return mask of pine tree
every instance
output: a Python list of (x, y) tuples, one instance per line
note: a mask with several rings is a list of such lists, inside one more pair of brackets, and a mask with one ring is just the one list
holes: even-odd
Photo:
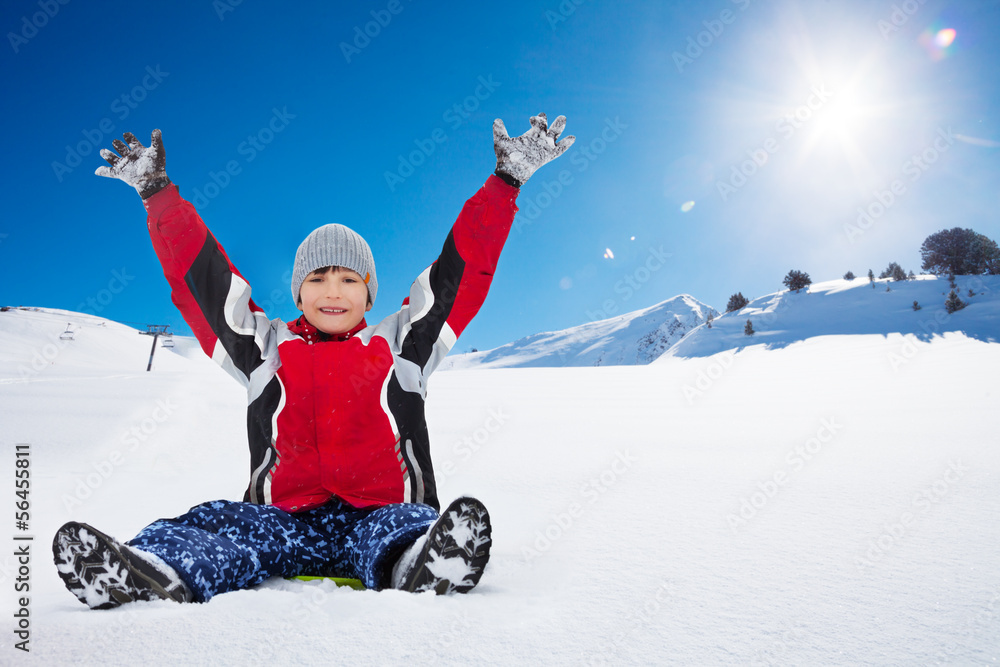
[(804, 272), (796, 270), (792, 270), (783, 278), (783, 283), (789, 290), (798, 291), (803, 288), (808, 287), (812, 282), (808, 274)]
[(875, 277), (873, 272), (870, 268), (868, 272), (868, 277), (873, 289), (875, 288)]
[(856, 277), (854, 273), (853, 275), (853, 272), (849, 270), (845, 275), (844, 273), (843, 279), (850, 281), (853, 281)]
[(713, 313), (710, 311), (708, 314), (706, 324), (707, 324), (707, 328), (711, 329), (714, 319)]
[(748, 319), (745, 326), (744, 331), (745, 336), (751, 336), (755, 333), (750, 319)]
[(927, 237), (920, 248), (922, 259), (922, 269), (937, 275), (948, 273), (960, 275), (980, 275), (986, 273), (995, 274), (1000, 263), (1000, 246), (994, 241), (969, 229), (962, 229), (957, 227), (949, 230), (943, 230)]
[(888, 278), (894, 281), (904, 281), (908, 278), (906, 273), (897, 262), (891, 262), (887, 268), (880, 274), (879, 278), (882, 279)]
[(750, 302), (743, 296), (741, 292), (738, 292), (730, 297), (727, 306), (726, 313), (740, 310)]
[(949, 295), (945, 303), (946, 311), (950, 314), (954, 313), (966, 307), (967, 304), (959, 298), (955, 290), (952, 290)]

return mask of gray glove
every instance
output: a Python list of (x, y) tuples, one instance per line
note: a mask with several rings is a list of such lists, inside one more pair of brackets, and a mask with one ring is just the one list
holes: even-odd
[(156, 129), (152, 131), (150, 148), (144, 147), (132, 133), (125, 132), (123, 136), (128, 145), (117, 139), (112, 142), (120, 156), (107, 149), (101, 149), (100, 154), (110, 165), (100, 167), (95, 171), (96, 175), (119, 179), (134, 187), (144, 201), (171, 183), (165, 171), (165, 153), (160, 130)]
[(523, 185), (539, 167), (558, 157), (570, 147), (575, 140), (575, 136), (569, 136), (561, 140), (558, 139), (566, 124), (566, 116), (558, 116), (549, 128), (545, 112), (530, 118), (531, 129), (522, 135), (514, 138), (509, 137), (502, 119), (496, 119), (493, 127), (497, 165), (495, 173), (507, 183), (516, 187)]

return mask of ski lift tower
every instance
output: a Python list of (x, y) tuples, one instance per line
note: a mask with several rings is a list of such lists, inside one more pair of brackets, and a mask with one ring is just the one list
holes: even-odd
[(141, 335), (149, 335), (153, 336), (153, 340), (149, 360), (147, 367), (147, 372), (151, 370), (151, 368), (158, 338), (163, 335), (166, 338), (172, 338), (172, 334), (167, 331), (170, 325), (160, 325), (146, 324), (147, 331), (143, 332), (137, 332)]

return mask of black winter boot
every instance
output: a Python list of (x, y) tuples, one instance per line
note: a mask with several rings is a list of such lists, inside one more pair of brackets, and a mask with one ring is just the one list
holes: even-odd
[(53, 541), (53, 553), (58, 572), (68, 589), (83, 603), (94, 609), (110, 609), (132, 601), (168, 599), (180, 602), (188, 602), (194, 600), (191, 591), (172, 568), (155, 557), (123, 544), (87, 524), (68, 522), (58, 530)]
[(479, 500), (468, 497), (461, 497), (450, 504), (443, 512), (427, 534), (418, 539), (400, 558), (392, 571), (392, 587), (411, 592), (434, 590), (437, 594), (467, 593), (478, 584), (489, 558), (491, 543), (491, 526), (488, 512)]

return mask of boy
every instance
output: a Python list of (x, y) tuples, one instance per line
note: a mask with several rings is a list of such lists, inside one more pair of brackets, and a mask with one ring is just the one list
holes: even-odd
[(524, 135), (510, 139), (500, 118), (493, 123), (497, 170), (461, 211), (437, 261), (417, 278), (401, 310), (370, 327), (363, 318), (378, 296), (375, 266), (368, 243), (349, 228), (334, 223), (314, 230), (300, 245), (293, 266), (292, 295), (302, 315), (292, 323), (268, 319), (250, 298), (250, 288), (190, 204), (181, 198), (165, 172), (165, 149), (158, 129), (147, 149), (130, 132), (112, 143), (120, 155), (101, 150), (109, 165), (95, 173), (122, 180), (136, 188), (147, 210), (149, 231), (177, 305), (206, 353), (247, 388), (251, 479), (243, 502), (215, 501), (197, 506), (178, 518), (157, 520), (124, 545), (87, 524), (68, 522), (55, 535), (53, 549), (58, 572), (69, 590), (91, 608), (111, 608), (130, 601), (163, 599), (204, 602), (219, 593), (252, 587), (271, 577), (313, 574), (358, 578), (368, 587), (464, 594), (477, 585), (489, 557), (491, 530), (488, 512), (476, 498), (458, 498), (440, 514), (424, 414), (425, 382), (483, 303), (514, 215), (518, 190), (537, 168), (562, 154), (576, 138), (558, 139), (566, 120), (560, 115), (549, 128), (545, 114), (537, 115)]

